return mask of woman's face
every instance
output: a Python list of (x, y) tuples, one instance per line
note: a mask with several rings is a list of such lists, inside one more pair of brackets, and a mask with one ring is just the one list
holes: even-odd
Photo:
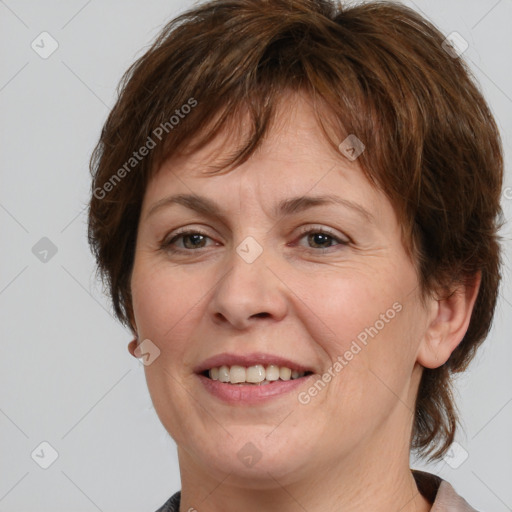
[[(366, 462), (383, 461), (399, 452), (408, 464), (410, 431), (421, 368), (416, 359), (428, 322), (428, 313), (420, 305), (417, 275), (401, 244), (399, 223), (387, 198), (368, 183), (356, 163), (332, 151), (317, 125), (309, 103), (299, 96), (282, 107), (279, 126), (249, 160), (225, 175), (205, 176), (207, 168), (235, 150), (235, 141), (216, 141), (194, 155), (166, 162), (149, 184), (143, 202), (131, 284), (135, 321), (139, 340), (150, 340), (161, 352), (145, 369), (148, 386), (158, 417), (179, 446), (180, 464), (194, 471), (215, 471), (246, 479), (253, 486), (275, 485), (268, 473), (282, 483), (315, 472), (334, 471), (340, 464), (367, 467)], [(297, 366), (313, 373), (292, 381), (280, 380), (266, 385), (221, 383), (199, 374), (197, 370), (226, 363), (234, 379), (244, 372), (239, 368), (232, 369), (238, 355), (240, 366)], [(158, 203), (171, 196), (192, 194), (215, 208), (215, 214), (191, 201)], [(257, 367), (244, 374), (260, 375)], [(179, 236), (179, 229), (193, 234)], [(221, 358), (211, 363), (206, 360), (216, 356)]]

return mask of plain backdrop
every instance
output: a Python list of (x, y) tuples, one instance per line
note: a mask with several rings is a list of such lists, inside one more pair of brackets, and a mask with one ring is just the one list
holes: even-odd
[[(0, 221), (2, 240), (0, 272), (0, 512), (129, 511), (155, 511), (180, 485), (175, 445), (158, 420), (147, 390), (142, 364), (127, 353), (130, 333), (112, 318), (111, 307), (94, 275), (94, 262), (86, 240), (86, 207), (90, 186), (88, 160), (107, 115), (116, 98), (115, 88), (124, 70), (145, 51), (164, 23), (193, 3), (180, 1), (74, 0), (8, 0), (0, 1), (0, 40), (2, 58), (0, 72)], [(456, 393), (463, 424), (449, 458), (431, 466), (412, 460), (412, 466), (442, 475), (477, 510), (504, 512), (512, 510), (512, 394), (511, 349), (510, 225), (503, 228), (504, 252), (503, 282), (492, 331), (467, 373), (457, 380)], [(470, 45), (463, 55), (473, 71), (497, 119), (503, 138), (506, 156), (510, 162), (512, 134), (512, 0), (417, 0), (404, 2), (432, 20), (446, 35), (457, 31)], [(504, 193), (503, 206), (507, 219), (511, 212), (512, 188)], [(512, 185), (508, 168), (505, 187)]]

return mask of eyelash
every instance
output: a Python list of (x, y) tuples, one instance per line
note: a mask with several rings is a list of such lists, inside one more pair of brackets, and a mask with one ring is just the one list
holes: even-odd
[[(160, 249), (173, 253), (180, 253), (193, 252), (204, 248), (194, 249), (185, 249), (173, 247), (173, 244), (179, 239), (191, 235), (200, 235), (210, 239), (208, 235), (200, 230), (195, 229), (193, 230), (186, 229), (177, 232), (170, 240), (164, 240), (160, 245)], [(305, 248), (308, 250), (318, 253), (326, 252), (338, 245), (344, 246), (349, 245), (350, 241), (341, 239), (327, 229), (323, 228), (322, 229), (316, 228), (305, 228), (301, 230), (299, 240), (312, 233), (326, 235), (330, 238), (339, 243), (337, 244), (323, 248)]]

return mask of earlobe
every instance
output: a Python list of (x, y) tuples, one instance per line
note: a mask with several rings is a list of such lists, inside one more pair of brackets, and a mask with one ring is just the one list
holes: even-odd
[(467, 285), (459, 284), (450, 296), (440, 299), (432, 299), (432, 314), (428, 324), (422, 341), (419, 348), (417, 360), (423, 367), (433, 369), (443, 365), (463, 339), (467, 331), (482, 279), (480, 270)]
[(138, 339), (133, 339), (128, 345), (128, 349), (130, 353), (133, 357), (137, 358), (137, 356), (135, 354), (135, 350), (137, 346)]

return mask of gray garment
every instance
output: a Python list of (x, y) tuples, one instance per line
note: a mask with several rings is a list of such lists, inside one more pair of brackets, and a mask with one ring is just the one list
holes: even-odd
[(457, 493), (449, 482), (436, 475), (424, 471), (412, 470), (416, 483), (421, 494), (429, 500), (433, 504), (430, 512), (479, 512), (472, 507)]
[[(433, 504), (430, 512), (479, 512), (473, 508), (459, 495), (455, 491), (451, 484), (434, 474), (416, 470), (411, 470), (416, 481), (419, 491)], [(179, 490), (160, 508), (155, 512), (179, 512), (181, 494)]]

